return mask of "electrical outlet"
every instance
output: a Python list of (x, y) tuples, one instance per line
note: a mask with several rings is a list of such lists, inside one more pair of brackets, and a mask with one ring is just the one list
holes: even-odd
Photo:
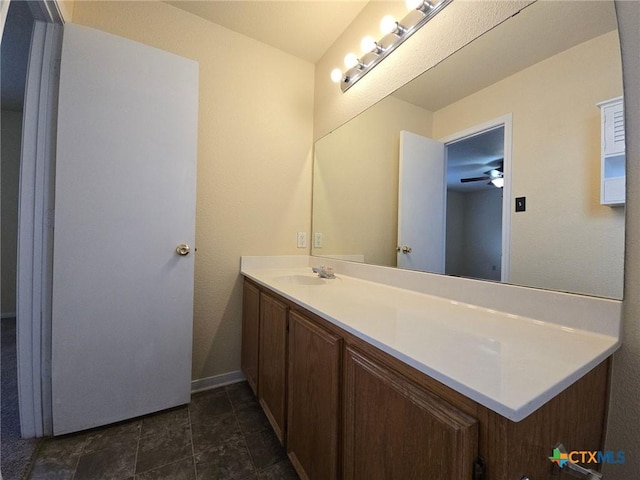
[(318, 232), (316, 232), (315, 234), (314, 232), (313, 243), (313, 247), (316, 248), (322, 248), (322, 233)]
[(297, 248), (306, 248), (307, 246), (307, 233), (305, 232), (298, 232), (297, 235)]

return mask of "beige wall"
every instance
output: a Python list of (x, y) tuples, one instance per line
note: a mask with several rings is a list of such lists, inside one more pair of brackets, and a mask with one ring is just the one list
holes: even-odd
[(76, 2), (73, 11), (74, 22), (129, 38), (198, 61), (200, 69), (196, 235), (197, 249), (195, 271), (193, 378), (199, 379), (240, 370), (241, 314), (241, 282), (239, 274), (239, 256), (244, 255), (266, 255), (307, 253), (296, 248), (296, 232), (310, 230), (310, 202), (313, 93), (313, 65), (161, 2)]
[(313, 232), (320, 232), (323, 236), (323, 248), (312, 249), (313, 255), (354, 254), (363, 254), (366, 263), (391, 266), (396, 266), (399, 131), (405, 130), (428, 136), (432, 128), (432, 114), (428, 111), (392, 97), (388, 97), (342, 127), (317, 142), (315, 149), (313, 220)]
[(69, 22), (73, 21), (73, 13), (75, 2), (75, 0), (59, 0), (57, 3), (63, 18), (65, 22)]
[(604, 478), (620, 480), (636, 480), (640, 471), (640, 391), (640, 123), (640, 28), (640, 2), (616, 1), (624, 70), (625, 114), (627, 157), (626, 183), (627, 189), (626, 204), (625, 275), (622, 346), (614, 356), (606, 446), (607, 450), (626, 450), (626, 463), (619, 465), (603, 465)]
[(512, 213), (512, 228), (510, 278), (511, 283), (618, 298), (622, 298), (624, 238), (624, 208), (613, 208), (600, 205), (600, 112), (595, 103), (622, 95), (622, 84), (618, 37), (615, 31), (579, 45), (524, 70), (434, 113), (434, 138), (442, 138), (509, 113), (513, 114), (513, 157), (512, 198), (527, 196), (527, 212)]
[(2, 109), (0, 122), (1, 132), (1, 171), (0, 176), (1, 184), (0, 189), (1, 197), (0, 201), (1, 209), (0, 215), (1, 221), (1, 256), (0, 260), (1, 270), (1, 314), (6, 315), (14, 315), (16, 311), (16, 276), (17, 242), (18, 200), (22, 121), (22, 113)]

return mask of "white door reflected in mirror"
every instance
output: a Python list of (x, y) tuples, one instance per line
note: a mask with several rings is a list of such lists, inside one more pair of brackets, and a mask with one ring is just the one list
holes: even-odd
[(445, 273), (445, 235), (444, 228), (446, 184), (444, 147), (443, 143), (406, 131), (400, 131), (398, 223), (398, 245), (403, 245), (397, 256), (397, 267), (435, 273)]

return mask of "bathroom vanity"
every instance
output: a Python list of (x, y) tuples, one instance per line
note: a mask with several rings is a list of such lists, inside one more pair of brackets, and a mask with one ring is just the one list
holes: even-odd
[[(518, 309), (505, 305), (505, 312), (450, 297), (436, 296), (412, 289), (410, 279), (403, 285), (372, 279), (380, 268), (335, 261), (336, 279), (322, 279), (313, 274), (308, 263), (319, 260), (304, 256), (279, 262), (276, 257), (244, 257), (242, 369), (301, 478), (324, 479), (426, 478), (443, 480), (474, 479), (548, 479), (554, 468), (549, 458), (555, 445), (561, 442), (570, 450), (602, 450), (605, 427), (610, 355), (618, 348), (619, 302), (571, 295), (544, 292), (561, 316), (567, 302), (580, 311), (584, 327), (534, 318), (535, 307), (522, 307), (523, 288), (494, 284), (522, 308), (532, 308), (530, 317), (510, 312)], [(596, 328), (588, 310), (612, 317)], [(399, 276), (421, 276), (428, 281), (428, 275), (400, 271)], [(486, 282), (478, 282), (478, 288), (486, 289)]]

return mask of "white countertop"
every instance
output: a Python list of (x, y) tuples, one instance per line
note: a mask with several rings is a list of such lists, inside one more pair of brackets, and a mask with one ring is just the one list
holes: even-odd
[(462, 394), (513, 421), (520, 421), (577, 380), (613, 353), (619, 346), (619, 338), (612, 336), (476, 306), (427, 294), (373, 282), (337, 273), (335, 279), (319, 279), (309, 267), (267, 268), (263, 265), (243, 266), (241, 273), (249, 278), (375, 346)]

